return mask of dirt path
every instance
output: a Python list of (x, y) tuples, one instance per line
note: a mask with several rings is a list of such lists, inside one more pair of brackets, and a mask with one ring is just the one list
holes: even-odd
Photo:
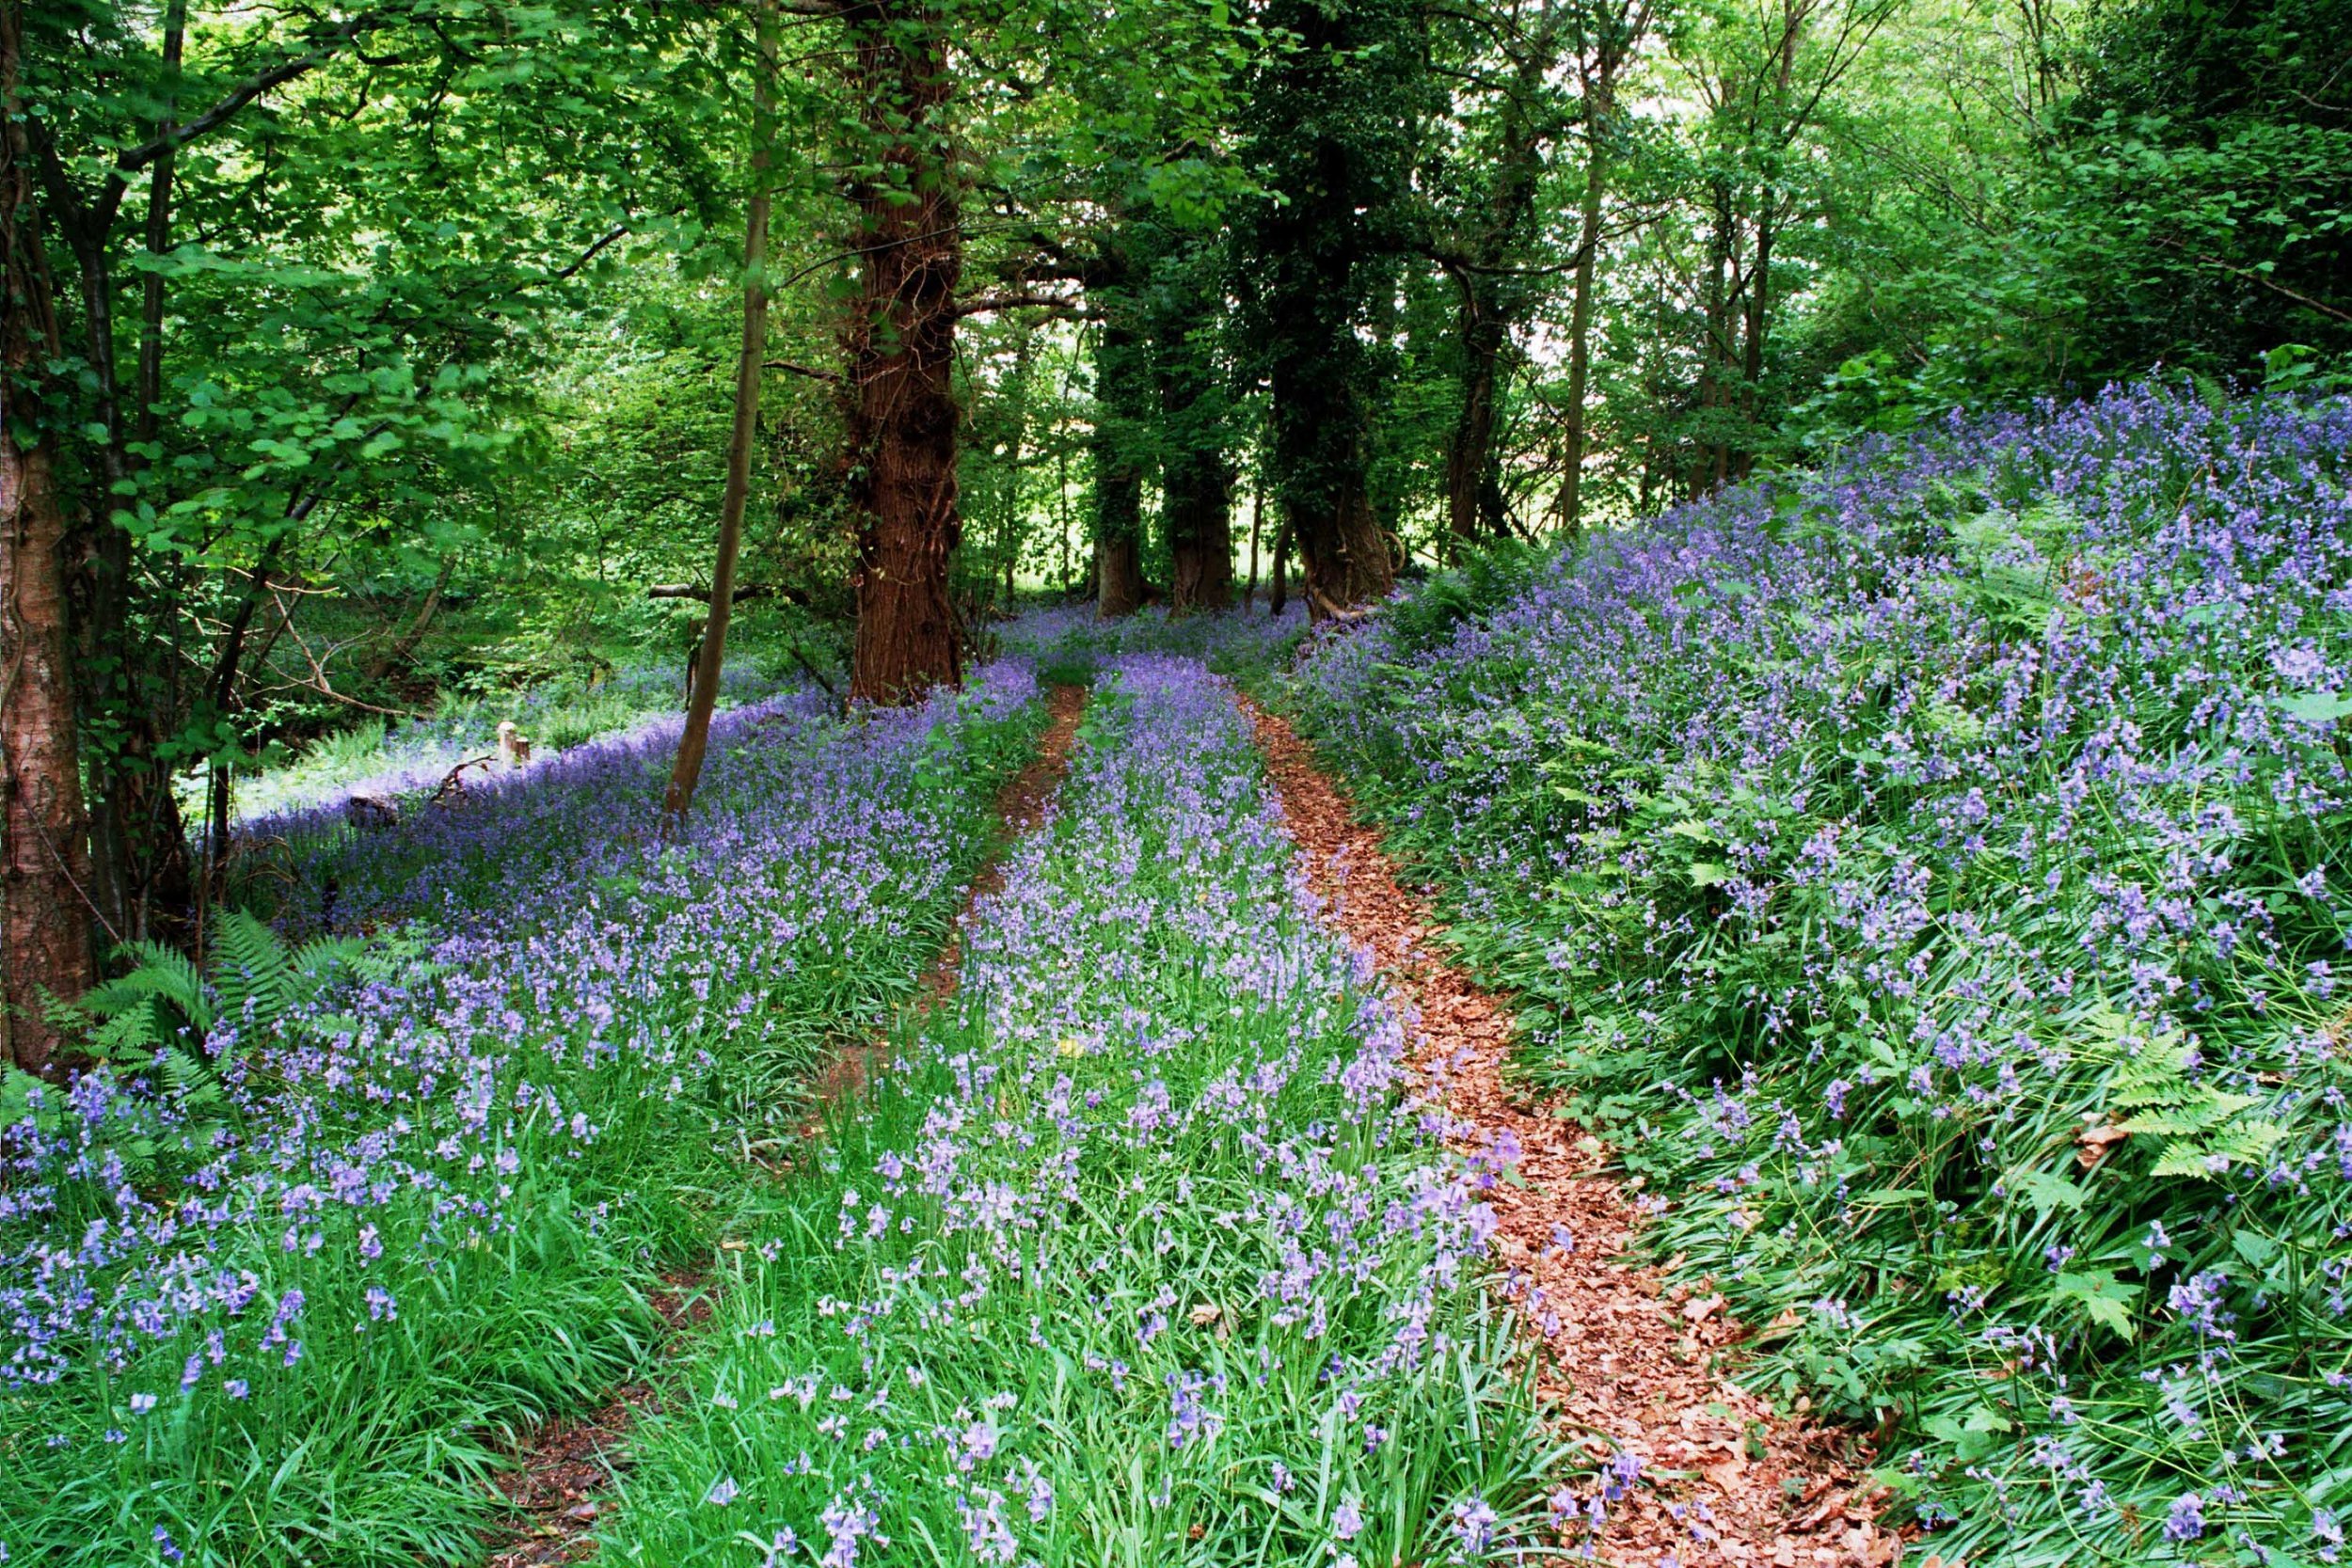
[[(493, 1479), (513, 1515), (492, 1545), (487, 1568), (544, 1568), (586, 1560), (595, 1555), (594, 1532), (619, 1467), (628, 1428), (639, 1414), (659, 1402), (658, 1389), (641, 1378), (616, 1389), (604, 1404), (585, 1416), (547, 1421), (533, 1433), (514, 1467)], [(956, 991), (962, 961), (962, 936), (977, 900), (1002, 886), (1005, 848), (1038, 827), (1062, 783), (1088, 691), (1080, 686), (1057, 686), (1048, 695), (1049, 724), (1035, 756), (1001, 788), (993, 805), (1002, 829), (996, 845), (975, 874), (938, 956), (922, 977), (911, 1006), (917, 1019)], [(817, 1082), (814, 1099), (819, 1108), (862, 1085), (897, 1026), (893, 1024), (837, 1053)], [(700, 1278), (679, 1275), (651, 1299), (673, 1341), (711, 1316), (712, 1305)]]
[[(1287, 724), (1244, 699), (1310, 878), (1338, 929), (1371, 951), (1401, 1001), (1415, 1013), (1413, 1063), (1422, 1089), (1451, 1112), (1461, 1144), (1487, 1148), (1505, 1137), (1517, 1140), (1523, 1187), (1494, 1187), (1507, 1291), (1538, 1340), (1538, 1386), (1599, 1462), (1629, 1454), (1640, 1462), (1639, 1481), (1626, 1487), (1620, 1471), (1575, 1493), (1586, 1512), (1565, 1536), (1613, 1565), (1717, 1564), (1880, 1568), (1898, 1560), (1902, 1545), (1854, 1501), (1855, 1467), (1838, 1456), (1845, 1436), (1774, 1418), (1766, 1401), (1735, 1386), (1727, 1374), (1744, 1330), (1724, 1316), (1721, 1297), (1668, 1287), (1658, 1270), (1626, 1260), (1637, 1215), (1618, 1183), (1603, 1173), (1603, 1148), (1577, 1127), (1517, 1098), (1503, 1084), (1511, 1030), (1509, 1011), (1433, 950), (1427, 903), (1400, 887), (1375, 830), (1354, 821), (1345, 801)], [(1602, 1510), (1595, 1530), (1589, 1507), (1597, 1492)]]

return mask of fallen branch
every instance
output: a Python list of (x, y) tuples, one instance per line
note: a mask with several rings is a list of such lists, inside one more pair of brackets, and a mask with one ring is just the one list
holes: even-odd
[(800, 668), (819, 685), (836, 704), (841, 701), (840, 693), (831, 681), (814, 662), (810, 660), (798, 643), (794, 642), (790, 646), (791, 656)]
[[(738, 604), (750, 600), (771, 597), (779, 597), (806, 608), (811, 599), (806, 591), (787, 586), (769, 584), (749, 584), (734, 588), (729, 603)], [(713, 594), (709, 587), (690, 583), (661, 583), (650, 585), (645, 592), (648, 599), (662, 600), (687, 599), (708, 602)]]

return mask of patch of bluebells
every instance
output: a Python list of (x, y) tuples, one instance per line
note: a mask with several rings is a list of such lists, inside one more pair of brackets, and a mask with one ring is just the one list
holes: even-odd
[[(541, 768), (381, 828), (358, 831), (328, 811), (272, 822), (301, 879), (288, 903), (296, 926), (405, 920), (402, 938), (306, 1003), (277, 1016), (226, 1016), (195, 1049), (211, 1066), (204, 1083), (101, 1069), (35, 1094), (34, 1115), (0, 1132), (0, 1368), (15, 1431), (43, 1439), (0, 1465), (0, 1516), (60, 1562), (133, 1557), (109, 1497), (138, 1496), (199, 1517), (342, 1419), (371, 1442), (446, 1449), (448, 1419), (483, 1421), (503, 1408), (451, 1381), (462, 1365), (528, 1402), (596, 1393), (612, 1376), (644, 1308), (629, 1292), (659, 1226), (677, 1226), (667, 1187), (688, 1153), (747, 1136), (732, 1085), (761, 1063), (804, 1069), (832, 1031), (868, 1020), (934, 953), (963, 880), (993, 829), (992, 794), (1043, 718), (1028, 667), (1000, 662), (921, 707), (843, 717), (794, 694), (722, 715), (696, 809), (682, 834), (663, 832), (659, 802), (676, 725), (580, 747)], [(300, 1492), (316, 1465), (245, 1513), (338, 1528), (335, 1498)], [(393, 1506), (383, 1530), (343, 1529), (389, 1560), (415, 1560)], [(448, 1390), (407, 1429), (367, 1405), (411, 1408), (416, 1388)], [(377, 1458), (430, 1485), (433, 1467), (385, 1449)], [(773, 1119), (794, 1113), (787, 1090), (774, 1084)], [(229, 1555), (269, 1555), (259, 1538)]]
[(2351, 1423), (2352, 1125), (2344, 1008), (2334, 984), (2352, 929), (2352, 402), (2272, 399), (2220, 404), (2147, 386), (1860, 447), (1826, 468), (1733, 488), (1560, 556), (1429, 645), (1407, 615), (1315, 643), (1295, 690), (1315, 739), (1448, 891), (1457, 939), (1471, 960), (1530, 999), (1529, 1066), (1601, 1122), (1645, 1192), (1660, 1251), (1719, 1281), (1750, 1323), (1790, 1322), (1759, 1361), (1864, 1425), (1914, 1410), (1885, 1456), (1888, 1480), (1950, 1558), (2071, 1561), (2082, 1532), (2129, 1557), (2135, 1519), (2164, 1521), (2172, 1547), (2221, 1534), (2292, 1557), (2326, 1543), (2348, 1501), (2328, 1447)]
[[(1542, 1519), (1534, 1473), (1549, 1451), (1508, 1361), (1512, 1340), (1483, 1285), (1492, 1227), (1486, 1166), (1444, 1154), (1442, 1118), (1404, 1093), (1405, 1021), (1370, 984), (1370, 964), (1323, 926), (1232, 689), (1193, 659), (1125, 654), (1105, 667), (1048, 822), (1008, 852), (1001, 886), (973, 910), (958, 991), (891, 1050), (891, 1067), (838, 1124), (723, 1295), (719, 1324), (689, 1382), (726, 1395), (666, 1414), (641, 1433), (628, 1499), (608, 1548), (651, 1560), (680, 1560), (742, 1531), (814, 1544), (851, 1498), (871, 1513), (871, 1540), (934, 1542), (961, 1560), (1053, 1564), (1191, 1560), (1197, 1543), (1265, 1543), (1264, 1561), (1328, 1561), (1343, 1544), (1366, 1560), (1483, 1561)], [(724, 1472), (743, 1483), (730, 1518), (679, 1506)], [(824, 1561), (887, 1561), (861, 1537)]]

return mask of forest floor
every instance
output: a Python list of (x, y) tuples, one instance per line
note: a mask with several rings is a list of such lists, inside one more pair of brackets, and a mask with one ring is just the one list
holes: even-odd
[(1428, 903), (1401, 884), (1375, 829), (1362, 823), (1286, 721), (1244, 699), (1308, 876), (1337, 929), (1369, 952), (1408, 1015), (1416, 1091), (1450, 1116), (1449, 1142), (1464, 1152), (1516, 1150), (1516, 1181), (1501, 1180), (1485, 1195), (1502, 1218), (1495, 1256), (1505, 1270), (1503, 1286), (1538, 1345), (1537, 1387), (1598, 1461), (1615, 1463), (1592, 1545), (1611, 1563), (1851, 1564), (1879, 1568), (1900, 1556), (1901, 1540), (1877, 1528), (1847, 1450), (1851, 1436), (1777, 1417), (1767, 1400), (1739, 1386), (1730, 1374), (1748, 1329), (1726, 1316), (1722, 1296), (1666, 1284), (1661, 1270), (1628, 1260), (1639, 1217), (1624, 1187), (1605, 1172), (1601, 1143), (1518, 1092), (1506, 1079), (1512, 1027), (1505, 1007), (1438, 952)]

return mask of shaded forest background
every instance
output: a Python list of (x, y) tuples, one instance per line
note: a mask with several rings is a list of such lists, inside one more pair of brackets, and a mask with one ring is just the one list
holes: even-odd
[[(1433, 564), (1606, 528), (1870, 434), (2152, 373), (2267, 388), (2344, 386), (2352, 359), (2352, 30), (2337, 0), (789, 0), (734, 8), (409, 0), (376, 6), (0, 3), (6, 408), (0, 463), (8, 1055), (39, 1063), (54, 1042), (42, 998), (78, 991), (117, 941), (193, 939), (243, 772), (332, 731), (405, 721), (450, 694), (603, 675), (632, 656), (706, 648), (714, 586), (736, 610), (736, 656), (842, 673), (858, 695), (894, 701), (954, 678), (1016, 594), (1092, 596), (1104, 615), (1303, 598), (1316, 618), (1343, 617)], [(712, 543), (734, 450), (741, 560), (714, 580)]]

